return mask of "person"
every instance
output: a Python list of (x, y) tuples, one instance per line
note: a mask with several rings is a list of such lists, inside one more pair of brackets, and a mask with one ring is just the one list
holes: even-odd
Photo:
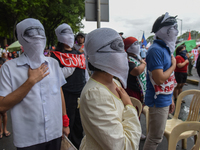
[(1, 66), (6, 62), (6, 59), (1, 57), (0, 58), (0, 68), (1, 70)]
[(75, 49), (81, 53), (84, 53), (84, 47), (85, 35), (82, 33), (78, 33), (77, 37), (76, 35), (77, 42), (78, 43), (74, 44), (74, 49)]
[(2, 57), (3, 48), (2, 48), (0, 44), (0, 57)]
[(80, 102), (80, 111), (82, 124), (84, 129), (85, 135), (81, 143), (80, 150), (117, 150), (115, 149), (124, 150), (136, 150), (139, 148), (139, 144), (141, 133), (141, 128), (136, 109), (133, 106), (130, 99), (128, 95), (117, 80), (113, 79), (114, 76), (118, 77), (125, 88), (126, 88), (127, 79), (128, 73), (128, 64), (127, 55), (124, 50), (123, 40), (115, 30), (108, 28), (99, 28), (94, 30), (87, 35), (85, 44), (86, 58), (88, 62), (89, 69), (94, 71), (94, 72), (81, 93)]
[(173, 99), (173, 90), (176, 85), (176, 81), (173, 72), (176, 66), (176, 60), (173, 55), (172, 55), (175, 49), (175, 44), (177, 37), (178, 33), (176, 17), (171, 16), (170, 17), (168, 13), (164, 13), (166, 14), (157, 18), (153, 25), (152, 30), (155, 34), (155, 39), (153, 43), (148, 50), (146, 58), (147, 66), (147, 88), (145, 98), (145, 103), (149, 108), (149, 130), (147, 138), (144, 145), (143, 150), (155, 150), (160, 142), (161, 143), (163, 136), (167, 118), (168, 118), (168, 113), (172, 113), (174, 111), (175, 107)]
[(66, 82), (58, 63), (55, 59), (43, 56), (43, 52), (46, 44), (46, 38), (44, 28), (40, 21), (32, 18), (27, 18), (16, 25), (16, 36), (19, 42), (24, 47), (24, 53), (17, 58), (6, 62), (2, 66), (0, 72), (0, 112), (5, 112), (11, 108), (11, 114), (13, 133), (13, 141), (18, 150), (60, 150), (62, 135), (63, 132), (66, 136), (69, 134), (69, 121), (66, 112), (65, 103), (61, 86), (66, 83)]
[[(175, 76), (177, 83), (177, 85), (174, 90), (174, 100), (176, 101), (178, 96), (182, 91), (182, 89), (185, 83), (186, 83), (187, 77), (187, 69), (189, 62), (188, 57), (186, 55), (186, 47), (185, 45), (181, 45), (176, 48), (176, 63)], [(183, 103), (186, 103), (184, 102), (186, 101), (182, 100)]]
[(11, 60), (12, 58), (12, 53), (10, 52), (9, 51), (7, 56), (8, 60)]
[[(85, 59), (84, 54), (78, 51), (73, 48), (74, 39), (74, 35), (72, 30), (70, 26), (68, 24), (64, 23), (56, 27), (55, 31), (58, 41), (58, 43), (55, 51), (53, 52), (52, 53), (51, 57), (55, 58), (59, 63), (65, 75), (65, 78), (67, 82), (66, 84), (62, 86), (62, 87), (64, 94), (67, 111), (70, 121), (70, 129), (69, 140), (73, 143), (76, 148), (79, 148), (81, 141), (83, 137), (83, 130), (81, 122), (79, 110), (77, 107), (78, 104), (77, 101), (80, 96), (81, 92), (83, 88), (86, 83), (86, 72)], [(68, 69), (72, 69), (71, 71)]]
[(44, 55), (47, 57), (50, 57), (51, 55), (51, 53), (49, 49), (45, 49), (44, 51)]
[(3, 49), (2, 53), (8, 53), (10, 51), (7, 50), (8, 46), (8, 44), (6, 44), (4, 49)]
[(119, 34), (123, 41), (125, 38), (123, 36), (124, 33), (123, 32), (119, 32)]
[(2, 58), (6, 59), (6, 61), (10, 60), (8, 59), (8, 55), (7, 52), (3, 52), (2, 54)]
[(140, 50), (140, 54), (143, 60), (144, 59), (145, 61), (147, 51), (144, 44), (143, 46), (142, 44), (142, 48)]
[(12, 52), (13, 56), (13, 59), (17, 58), (18, 56), (17, 52), (15, 51)]
[[(9, 137), (11, 134), (7, 129), (7, 113), (5, 112), (1, 113), (0, 111), (0, 117), (1, 115), (0, 120), (0, 139), (4, 138), (3, 137), (3, 134), (5, 137)], [(1, 68), (1, 67), (6, 61), (7, 60), (1, 57), (0, 58), (0, 70)], [(2, 125), (3, 122), (3, 127)]]
[(195, 62), (195, 57), (193, 52), (191, 51), (189, 52), (188, 53), (188, 58), (189, 62), (188, 69), (188, 76), (193, 76), (192, 71), (193, 66)]
[[(143, 104), (144, 97), (146, 89), (146, 77), (145, 73), (146, 63), (140, 56), (140, 48), (138, 40), (134, 37), (129, 37), (124, 40), (124, 46), (126, 53), (127, 51), (128, 56), (129, 72), (127, 82), (127, 88), (125, 89), (127, 93), (129, 96), (137, 98)], [(146, 138), (146, 136), (142, 134), (141, 136), (141, 140), (145, 140)]]
[(197, 73), (199, 77), (199, 81), (198, 88), (200, 91), (200, 54), (199, 52), (198, 57), (196, 63), (196, 67)]

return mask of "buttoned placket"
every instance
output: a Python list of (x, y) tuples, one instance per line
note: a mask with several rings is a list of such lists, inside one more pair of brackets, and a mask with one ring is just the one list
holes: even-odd
[[(44, 129), (45, 137), (45, 141), (48, 141), (48, 133), (49, 135), (48, 131), (49, 133), (48, 127), (49, 129), (49, 122), (48, 107), (47, 109), (48, 105), (47, 103), (48, 97), (48, 93), (50, 92), (48, 86), (45, 86), (48, 84), (48, 80), (49, 76), (46, 76), (45, 78), (40, 81), (40, 89), (42, 104), (43, 109), (44, 123)], [(46, 87), (48, 88), (45, 88)]]

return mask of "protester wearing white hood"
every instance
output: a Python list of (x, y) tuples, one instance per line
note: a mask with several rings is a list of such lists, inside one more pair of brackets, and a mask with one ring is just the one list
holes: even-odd
[(108, 28), (100, 28), (91, 32), (87, 35), (85, 45), (86, 57), (89, 63), (89, 69), (94, 72), (82, 91), (80, 99), (80, 107), (81, 119), (85, 134), (80, 147), (80, 150), (138, 150), (141, 133), (141, 128), (136, 109), (133, 106), (131, 102), (129, 97), (125, 91), (121, 86), (119, 82), (113, 79), (114, 76), (118, 78), (126, 89), (126, 82), (128, 74), (128, 64), (127, 55), (124, 48), (123, 40), (115, 30)]
[[(124, 40), (124, 48), (128, 55), (129, 75), (128, 73), (127, 86), (126, 91), (129, 96), (134, 97), (141, 101), (142, 105), (144, 103), (144, 99), (146, 88), (146, 75), (145, 73), (146, 63), (140, 56), (140, 47), (139, 43), (137, 39), (133, 37), (129, 37), (125, 39)], [(146, 138), (146, 136), (142, 134), (141, 136), (141, 140), (145, 140)]]
[(62, 131), (67, 135), (69, 134), (68, 120), (62, 120), (63, 116), (67, 117), (66, 114), (65, 103), (61, 87), (66, 82), (58, 63), (55, 59), (48, 57), (44, 57), (43, 53), (46, 43), (46, 38), (44, 28), (39, 20), (28, 18), (17, 24), (16, 29), (17, 37), (25, 52), (17, 58), (7, 62), (1, 67), (0, 76), (0, 112), (4, 112), (11, 109), (11, 114), (13, 130), (13, 134), (14, 144), (17, 148), (17, 150), (60, 150)]
[[(73, 32), (71, 28), (68, 24), (64, 23), (56, 27), (55, 31), (58, 41), (58, 43), (56, 49), (52, 54), (52, 57), (56, 59), (59, 63), (62, 70), (67, 72), (63, 72), (65, 75), (66, 73), (65, 78), (67, 82), (66, 84), (62, 86), (63, 92), (64, 94), (67, 111), (70, 121), (70, 131), (69, 138), (76, 148), (79, 148), (81, 141), (83, 137), (83, 129), (81, 123), (79, 110), (77, 107), (77, 100), (80, 96), (82, 90), (86, 83), (86, 73), (87, 73), (84, 54), (81, 53), (73, 48), (74, 40), (74, 36)], [(73, 70), (71, 75), (69, 77), (69, 72), (66, 71), (71, 68)]]
[(172, 17), (167, 13), (157, 18), (153, 25), (152, 32), (156, 33), (155, 34), (155, 38), (154, 42), (148, 50), (146, 59), (147, 65), (147, 88), (145, 98), (145, 103), (149, 108), (149, 130), (148, 134), (143, 150), (156, 150), (157, 146), (162, 140), (168, 114), (173, 112), (175, 107), (173, 99), (172, 99), (174, 87), (176, 86), (175, 78), (173, 72), (176, 66), (176, 60), (173, 55), (175, 48), (176, 39), (178, 34), (176, 17)]

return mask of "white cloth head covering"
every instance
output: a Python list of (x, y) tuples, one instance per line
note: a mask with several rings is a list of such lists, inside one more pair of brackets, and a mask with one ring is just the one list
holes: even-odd
[(23, 46), (24, 50), (24, 53), (26, 56), (29, 64), (32, 69), (36, 69), (36, 68), (40, 67), (41, 64), (44, 63), (44, 57), (45, 57), (43, 53), (46, 45), (46, 38), (44, 28), (42, 24), (41, 24), (39, 20), (31, 18), (28, 18), (18, 23), (16, 27), (17, 31), (17, 35), (19, 43)]
[(177, 24), (173, 24), (175, 25), (165, 26), (163, 27), (155, 33), (155, 36), (163, 40), (169, 48), (171, 52), (171, 54), (173, 54), (175, 50), (175, 46), (177, 38), (178, 33)]
[(140, 51), (140, 46), (138, 41), (135, 41), (127, 50), (128, 53), (131, 53), (137, 55), (138, 59), (141, 60)]
[(174, 53), (175, 49), (175, 44), (177, 39), (178, 31), (178, 27), (176, 19), (177, 16), (174, 17), (170, 16), (168, 12), (166, 12), (161, 22), (160, 27), (162, 24), (162, 27), (158, 30), (155, 32), (155, 37), (154, 37), (156, 40), (156, 36), (157, 37), (163, 40), (169, 48), (172, 54)]
[(124, 40), (124, 48), (126, 52), (131, 53), (137, 55), (138, 59), (140, 60), (141, 59), (140, 54), (140, 46), (138, 40), (134, 37), (129, 37), (125, 39)]
[(119, 78), (125, 88), (126, 88), (128, 73), (128, 69), (129, 69), (128, 65), (127, 54), (124, 50), (124, 44), (121, 37), (120, 36), (115, 30), (108, 28), (101, 28), (94, 30), (91, 32), (86, 36), (85, 45), (85, 50), (86, 58), (93, 66), (110, 74)]
[(55, 29), (55, 31), (58, 41), (67, 45), (71, 48), (73, 47), (74, 43), (74, 36), (73, 32), (71, 28), (68, 24), (64, 23), (60, 25)]

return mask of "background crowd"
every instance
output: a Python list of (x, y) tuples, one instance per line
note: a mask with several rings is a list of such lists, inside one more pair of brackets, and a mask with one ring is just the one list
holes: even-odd
[[(20, 55), (15, 51), (11, 53), (5, 49), (0, 48), (0, 106), (0, 110), (3, 123), (1, 126), (0, 138), (7, 137), (11, 134), (6, 128), (7, 120), (6, 111), (13, 110), (11, 115), (13, 126), (14, 143), (18, 150), (51, 150), (60, 149), (62, 134), (65, 134), (77, 149), (87, 150), (88, 149), (127, 149), (138, 149), (140, 140), (145, 140), (144, 150), (154, 150), (162, 140), (168, 114), (174, 111), (177, 98), (186, 82), (187, 76), (192, 76), (191, 70), (194, 64), (194, 54), (186, 52), (186, 45), (181, 45), (175, 48), (176, 39), (178, 34), (176, 16), (174, 17), (166, 13), (156, 19), (151, 30), (155, 33), (155, 39), (151, 47), (147, 49), (134, 37), (122, 38), (123, 33), (118, 33), (114, 30), (109, 28), (102, 28), (94, 30), (85, 36), (83, 33), (78, 33), (75, 37), (71, 28), (68, 24), (64, 23), (60, 25), (55, 29), (56, 37), (58, 41), (54, 50), (45, 49), (46, 43), (46, 38), (43, 25), (38, 20), (30, 18), (24, 20), (17, 24), (17, 37), (24, 50)], [(149, 132), (147, 137), (143, 135), (137, 110), (131, 101), (130, 96), (138, 99), (142, 104), (149, 106)]]

